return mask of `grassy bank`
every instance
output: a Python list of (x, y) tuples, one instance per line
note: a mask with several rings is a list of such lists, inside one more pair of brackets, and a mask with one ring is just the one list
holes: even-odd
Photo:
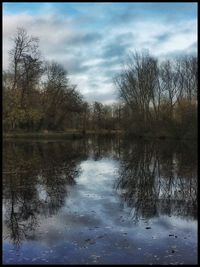
[(110, 136), (119, 135), (123, 134), (123, 131), (114, 130), (108, 131), (109, 130), (93, 131), (91, 130), (86, 132), (74, 130), (68, 130), (70, 131), (60, 132), (17, 132), (3, 133), (3, 137), (4, 141), (6, 139), (74, 139), (83, 138), (86, 136), (95, 135)]
[(179, 135), (166, 134), (162, 134), (156, 133), (158, 134), (146, 133), (137, 134), (133, 133), (127, 133), (126, 136), (130, 138), (139, 139), (150, 140), (154, 139), (165, 140), (191, 140), (195, 141), (197, 140), (197, 136), (195, 135), (191, 135), (187, 134), (178, 136)]
[(121, 130), (103, 130), (99, 131), (89, 130), (85, 132), (76, 130), (67, 130), (69, 131), (61, 132), (17, 132), (3, 133), (3, 140), (12, 139), (73, 139), (78, 139), (91, 136), (124, 136), (124, 135), (129, 138), (138, 139), (152, 140), (153, 139), (159, 139), (166, 140), (164, 139), (184, 140), (197, 140), (197, 136), (191, 136), (187, 135), (178, 137), (177, 136), (169, 135), (165, 135), (148, 133), (144, 134), (145, 133), (138, 134), (125, 132)]

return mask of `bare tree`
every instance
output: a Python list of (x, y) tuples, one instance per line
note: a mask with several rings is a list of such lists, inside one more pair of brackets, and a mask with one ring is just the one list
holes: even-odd
[(37, 83), (42, 71), (41, 67), (42, 63), (40, 58), (40, 54), (38, 46), (39, 39), (35, 37), (29, 36), (24, 28), (18, 28), (17, 31), (16, 36), (13, 38), (14, 46), (9, 52), (10, 57), (10, 61), (11, 71), (14, 73), (13, 78), (13, 84), (12, 89), (21, 91), (21, 106), (23, 107), (28, 104), (25, 102), (25, 98), (31, 91)]
[(142, 120), (145, 125), (151, 116), (150, 108), (150, 104), (154, 105), (154, 109), (156, 109), (156, 105), (158, 101), (156, 97), (159, 96), (159, 89), (158, 91), (159, 86), (157, 60), (152, 57), (147, 53), (138, 54), (140, 53), (136, 53), (130, 55), (128, 59), (127, 64), (121, 75), (115, 78), (115, 84), (116, 84), (120, 94), (120, 97), (127, 103), (134, 114), (140, 115)]
[[(114, 81), (119, 93), (120, 98), (122, 99), (126, 106), (124, 110), (126, 114), (124, 118), (127, 122), (125, 125), (134, 133), (154, 132), (158, 131), (162, 132), (161, 128), (167, 133), (172, 132), (181, 134), (181, 124), (185, 125), (183, 133), (188, 131), (188, 122), (190, 121), (195, 122), (196, 114), (195, 110), (197, 106), (197, 58), (192, 56), (184, 57), (174, 60), (166, 60), (159, 64), (157, 59), (151, 56), (147, 53), (136, 53), (130, 54), (121, 73), (115, 77)], [(196, 123), (192, 123), (195, 127)]]

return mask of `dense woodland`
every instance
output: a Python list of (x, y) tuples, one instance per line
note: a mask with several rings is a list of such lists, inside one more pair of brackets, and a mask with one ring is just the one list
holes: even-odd
[(13, 48), (9, 51), (10, 61), (9, 70), (3, 72), (3, 132), (37, 132), (78, 130), (84, 133), (88, 131), (99, 132), (103, 130), (120, 130), (138, 136), (151, 136), (185, 138), (195, 138), (197, 135), (197, 57), (193, 56), (188, 56), (180, 57), (172, 60), (159, 60), (152, 56), (147, 52), (130, 54), (122, 68), (121, 73), (116, 75), (113, 79), (119, 98), (118, 104), (106, 105), (98, 102), (92, 103), (86, 102), (78, 89), (69, 79), (67, 71), (63, 66), (56, 62), (49, 62), (44, 59), (39, 50), (39, 39), (35, 37), (29, 36), (25, 29), (18, 28), (16, 35), (13, 39)]

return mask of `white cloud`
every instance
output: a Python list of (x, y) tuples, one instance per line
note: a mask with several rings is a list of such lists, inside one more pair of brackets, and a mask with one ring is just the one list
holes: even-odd
[[(120, 63), (125, 58), (128, 51), (147, 49), (153, 54), (160, 57), (174, 55), (174, 53), (189, 53), (196, 52), (197, 34), (197, 20), (193, 19), (170, 20), (166, 24), (166, 20), (157, 17), (155, 20), (144, 17), (133, 17), (129, 15), (126, 23), (113, 24), (112, 19), (115, 15), (115, 9), (112, 4), (107, 5), (108, 8), (107, 13), (101, 13), (104, 9), (103, 5), (90, 7), (93, 15), (89, 15), (89, 11), (76, 6), (75, 8), (80, 14), (78, 17), (72, 16), (66, 12), (65, 16), (60, 15), (53, 10), (53, 6), (50, 4), (43, 7), (43, 13), (41, 12), (36, 15), (31, 15), (26, 12), (18, 14), (5, 14), (3, 17), (3, 67), (8, 68), (8, 52), (12, 45), (10, 38), (15, 34), (17, 27), (24, 27), (30, 35), (38, 36), (40, 40), (40, 49), (44, 58), (62, 63), (67, 69), (71, 79), (72, 83), (77, 83), (80, 91), (85, 96), (87, 100), (97, 100), (104, 99), (103, 101), (114, 101), (114, 87), (112, 83), (112, 75), (120, 70)], [(116, 9), (118, 15), (121, 9)], [(103, 19), (108, 17), (109, 16), (105, 23)]]

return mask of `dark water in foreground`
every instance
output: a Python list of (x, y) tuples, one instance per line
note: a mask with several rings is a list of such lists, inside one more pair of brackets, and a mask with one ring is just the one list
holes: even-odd
[(3, 264), (47, 264), (51, 263), (64, 264), (197, 264), (197, 150), (194, 144), (182, 144), (178, 142), (160, 141), (156, 143), (111, 139), (87, 139), (87, 140), (44, 142), (24, 141), (4, 142), (3, 153)]

